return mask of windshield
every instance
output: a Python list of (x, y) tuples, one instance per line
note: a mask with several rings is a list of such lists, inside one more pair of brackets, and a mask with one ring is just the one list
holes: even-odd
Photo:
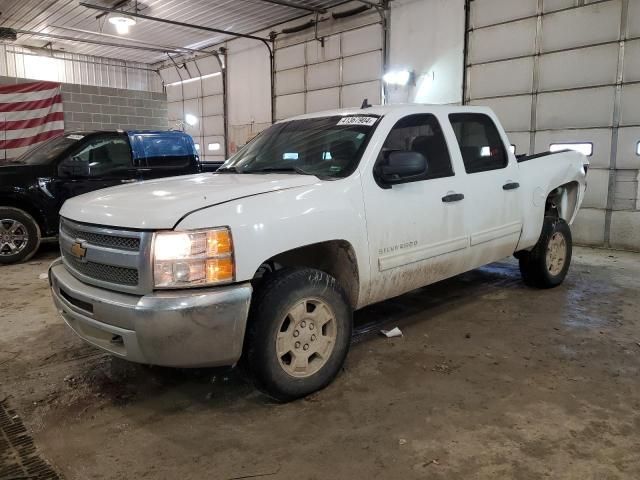
[(350, 175), (356, 168), (366, 146), (367, 141), (379, 117), (374, 115), (352, 115), (324, 117), (291, 121), (275, 124), (263, 132), (227, 161), (218, 171), (230, 171), (234, 173), (285, 172), (314, 175), (319, 177), (340, 178)]
[(62, 152), (82, 138), (82, 135), (77, 135), (71, 134), (69, 135), (59, 136), (46, 141), (28, 150), (12, 162), (30, 165), (43, 165), (48, 164), (55, 160), (58, 156)]

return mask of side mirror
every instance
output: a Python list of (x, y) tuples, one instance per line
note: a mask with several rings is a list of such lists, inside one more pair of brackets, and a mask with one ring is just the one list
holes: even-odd
[(409, 182), (423, 176), (427, 173), (428, 167), (427, 159), (422, 153), (414, 151), (392, 151), (387, 154), (384, 162), (379, 168), (379, 174), (383, 182), (391, 185)]
[(74, 177), (79, 178), (88, 177), (90, 174), (90, 169), (89, 162), (84, 160), (79, 157), (74, 156), (72, 157), (68, 157), (61, 161), (58, 167), (58, 171), (60, 176), (73, 178)]

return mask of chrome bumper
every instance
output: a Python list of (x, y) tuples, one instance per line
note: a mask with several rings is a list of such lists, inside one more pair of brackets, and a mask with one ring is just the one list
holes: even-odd
[(116, 356), (138, 363), (177, 367), (195, 367), (231, 365), (237, 362), (241, 355), (252, 290), (250, 283), (216, 288), (158, 292), (142, 296), (119, 293), (85, 284), (72, 276), (58, 258), (49, 268), (49, 281), (54, 302), (64, 320), (74, 332), (86, 341)]

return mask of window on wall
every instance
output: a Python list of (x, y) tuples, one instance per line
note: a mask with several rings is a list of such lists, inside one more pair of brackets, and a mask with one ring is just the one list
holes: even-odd
[(636, 146), (636, 154), (640, 156), (640, 142), (639, 140)]
[(55, 58), (31, 55), (23, 55), (24, 63), (25, 77), (31, 79), (49, 81), (59, 81), (64, 80), (64, 74), (65, 70), (63, 60)]
[(492, 119), (484, 114), (468, 113), (462, 114), (451, 114), (449, 117), (459, 145), (467, 173), (476, 173), (498, 169), (505, 168), (509, 162), (505, 147), (498, 131)]
[(428, 168), (427, 175), (422, 180), (452, 176), (454, 175), (447, 145), (440, 125), (436, 117), (430, 114), (419, 114), (405, 117), (398, 121), (390, 132), (382, 148), (380, 162), (384, 162), (386, 157), (384, 153), (396, 150), (413, 151), (422, 153), (427, 161)]
[(593, 143), (587, 142), (583, 142), (579, 143), (557, 143), (551, 144), (549, 148), (551, 152), (556, 152), (566, 150), (572, 150), (577, 151), (587, 156), (592, 156), (593, 152)]

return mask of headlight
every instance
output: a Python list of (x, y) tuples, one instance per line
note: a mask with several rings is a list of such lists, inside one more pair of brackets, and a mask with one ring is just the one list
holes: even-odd
[(158, 288), (170, 288), (212, 285), (231, 282), (234, 278), (234, 269), (233, 248), (231, 234), (229, 228), (215, 228), (215, 229), (181, 232), (159, 232), (154, 235), (154, 256), (153, 260), (154, 276), (154, 285)]

